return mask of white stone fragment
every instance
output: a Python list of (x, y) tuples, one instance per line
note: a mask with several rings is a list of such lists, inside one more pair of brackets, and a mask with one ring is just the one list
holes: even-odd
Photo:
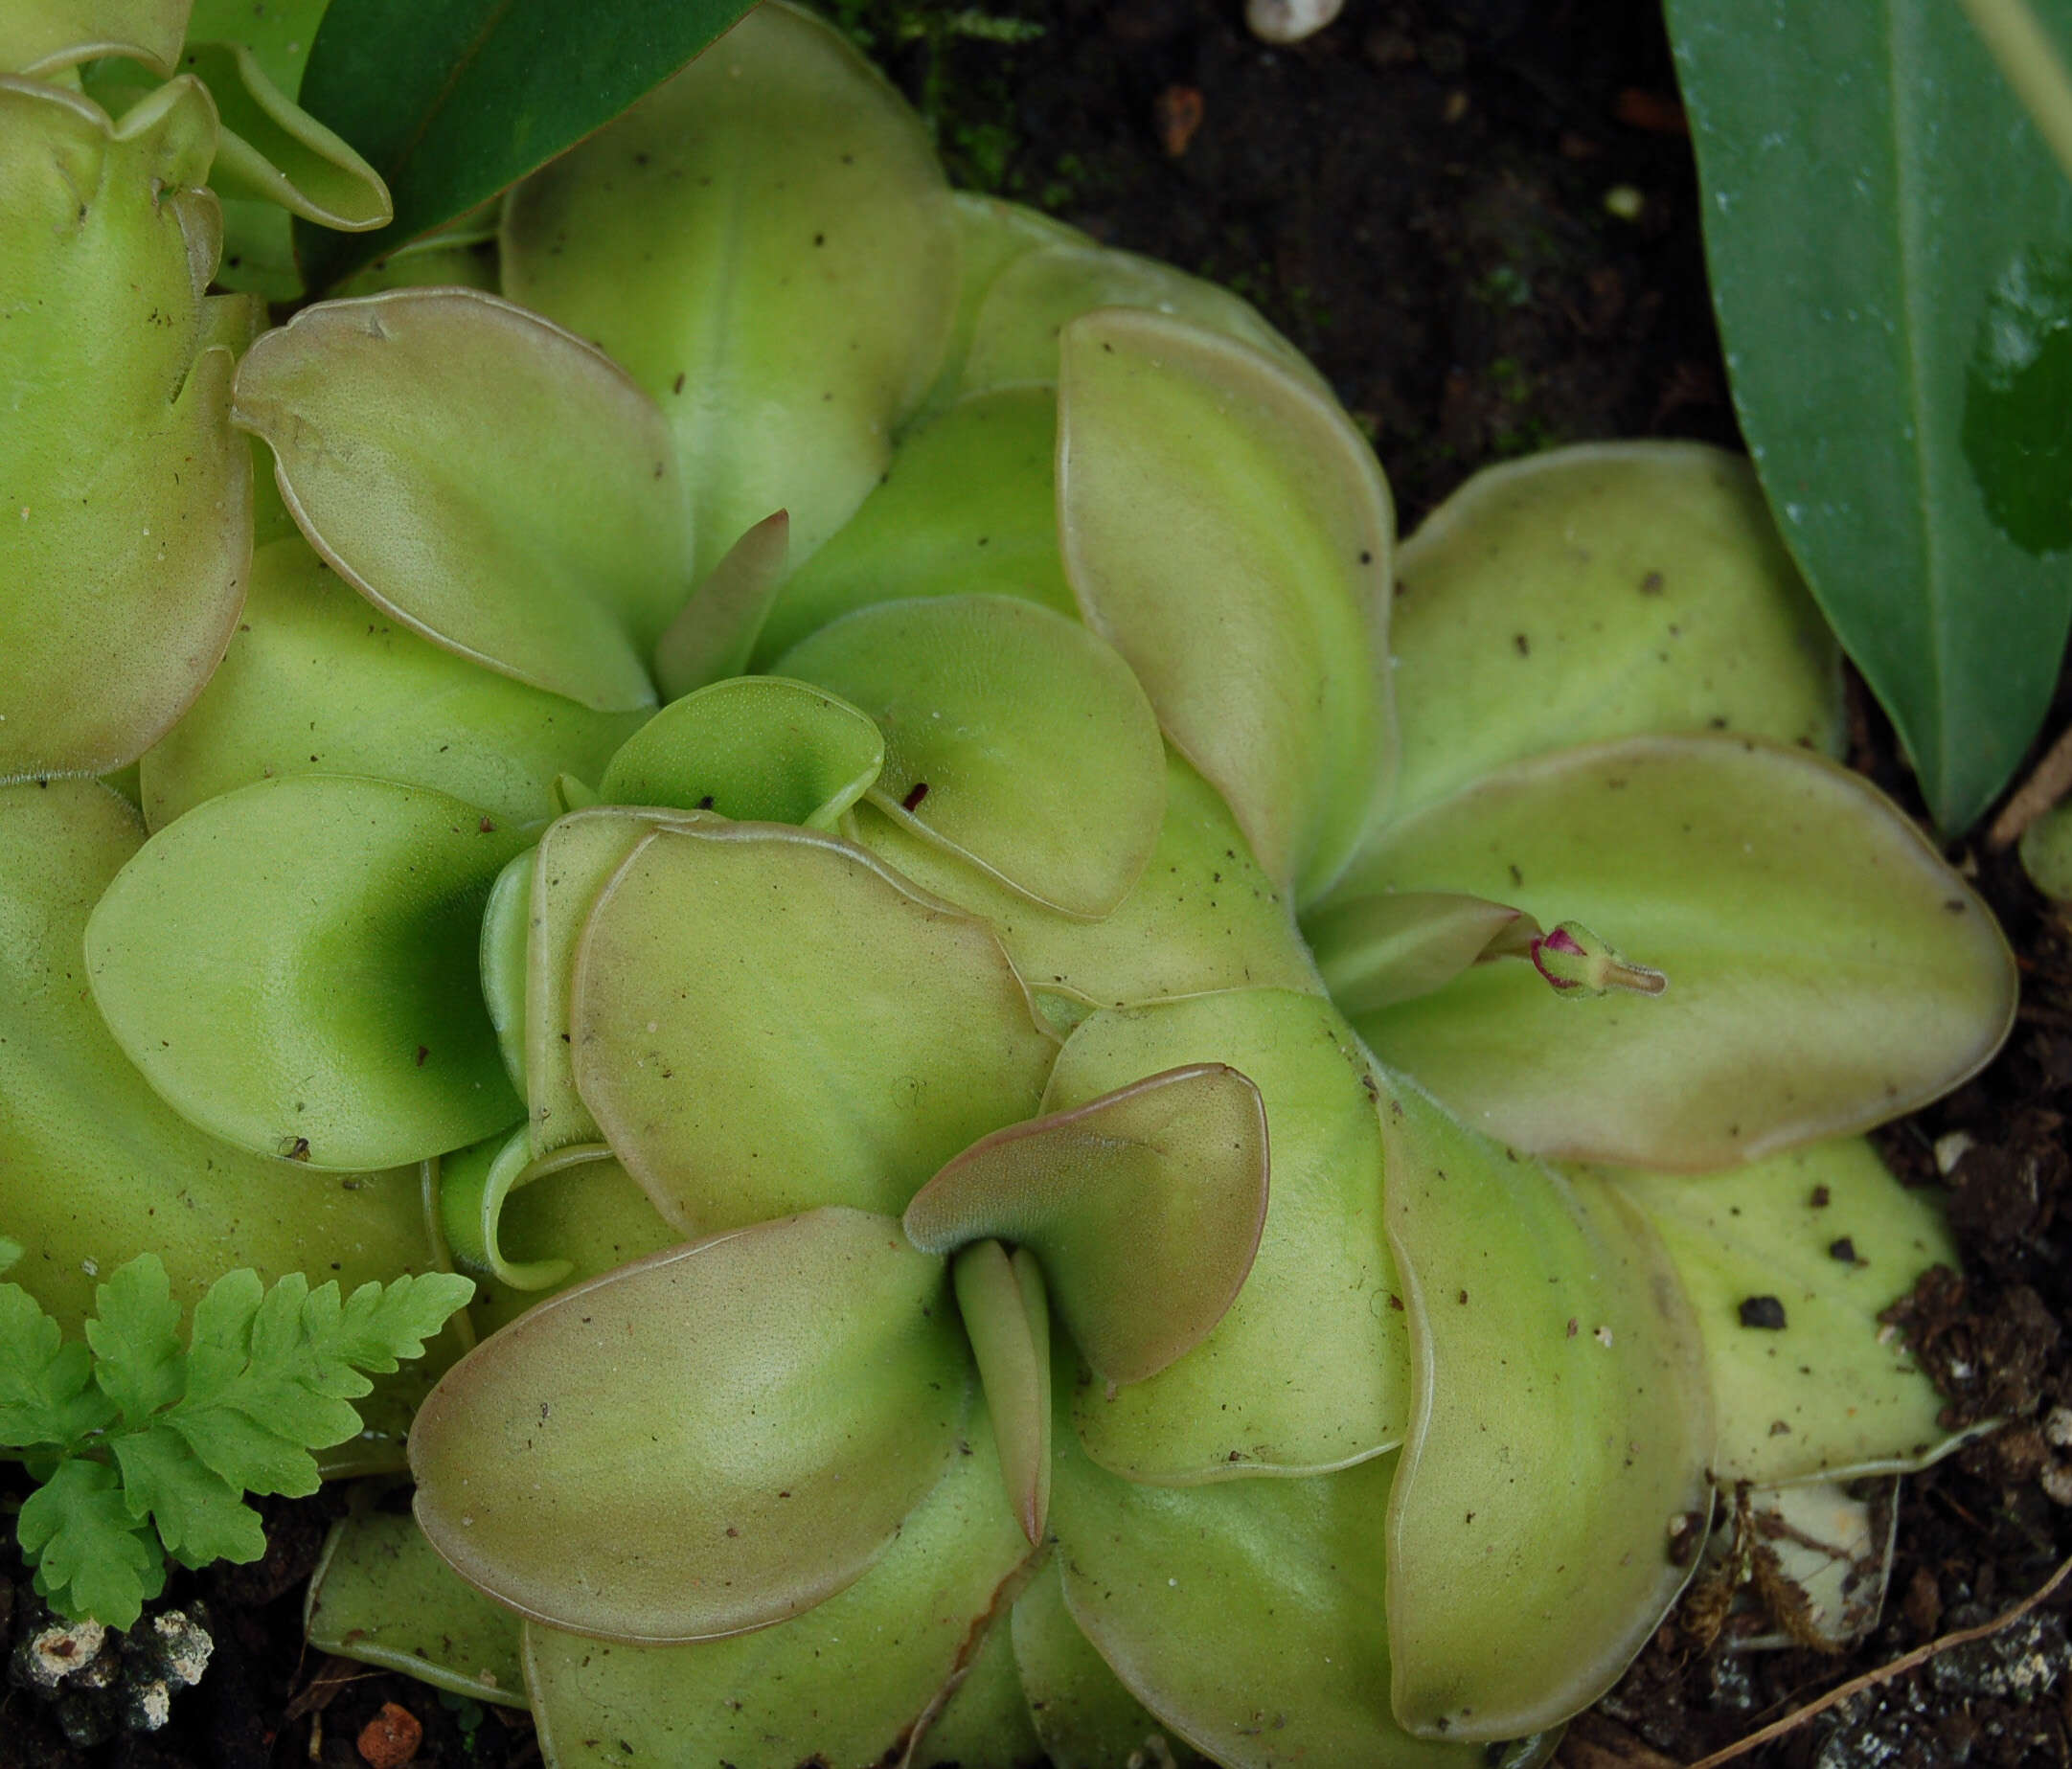
[(1265, 42), (1288, 45), (1302, 40), (1329, 26), (1340, 13), (1344, 0), (1247, 0), (1246, 21), (1253, 34)]

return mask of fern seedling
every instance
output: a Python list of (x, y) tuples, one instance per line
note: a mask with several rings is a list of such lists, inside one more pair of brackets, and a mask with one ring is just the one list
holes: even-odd
[(221, 1277), (195, 1306), (185, 1349), (166, 1267), (148, 1253), (122, 1266), (98, 1289), (84, 1342), (71, 1341), (20, 1285), (0, 1282), (0, 1449), (17, 1453), (40, 1486), (21, 1507), (16, 1532), (39, 1592), (59, 1615), (126, 1629), (164, 1586), (168, 1557), (187, 1567), (258, 1560), (266, 1548), (261, 1520), (246, 1494), (307, 1495), (320, 1482), (314, 1451), (347, 1441), (362, 1428), (354, 1401), (372, 1391), (370, 1378), (413, 1358), (474, 1292), (471, 1280), (438, 1272), (364, 1284), (346, 1297), (334, 1281), (312, 1290), (302, 1274), (286, 1275), (268, 1289), (251, 1269)]

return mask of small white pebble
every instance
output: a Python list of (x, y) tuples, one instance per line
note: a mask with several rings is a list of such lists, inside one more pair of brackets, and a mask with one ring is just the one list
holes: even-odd
[(1630, 223), (1639, 220), (1645, 209), (1645, 197), (1637, 188), (1628, 184), (1620, 184), (1606, 189), (1603, 200), (1605, 211), (1617, 219)]
[(1264, 41), (1279, 44), (1299, 42), (1330, 25), (1342, 10), (1343, 0), (1247, 0), (1246, 21), (1253, 34)]
[(1933, 1145), (1934, 1158), (1939, 1173), (1946, 1178), (1950, 1175), (1973, 1144), (1973, 1139), (1964, 1131), (1953, 1131), (1936, 1140)]
[(31, 1679), (45, 1690), (55, 1690), (59, 1682), (82, 1669), (100, 1655), (107, 1631), (102, 1623), (90, 1620), (80, 1622), (57, 1624), (45, 1628), (32, 1638), (26, 1670)]
[(2055, 1504), (2061, 1507), (2072, 1507), (2072, 1467), (2062, 1463), (2054, 1462), (2044, 1468), (2039, 1477), (2039, 1484), (2048, 1498)]
[(2059, 1448), (2072, 1448), (2072, 1408), (2058, 1406), (2051, 1409), (2043, 1423), (2043, 1435), (2051, 1446)]

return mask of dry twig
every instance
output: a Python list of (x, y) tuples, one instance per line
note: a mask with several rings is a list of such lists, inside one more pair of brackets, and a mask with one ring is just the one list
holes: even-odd
[(2015, 844), (2028, 828), (2072, 788), (2072, 728), (2068, 728), (2052, 745), (2020, 787), (2013, 794), (1990, 827), (1986, 844), (1996, 851)]
[(1854, 1695), (1896, 1679), (1945, 1651), (1998, 1633), (2047, 1599), (2072, 1574), (2072, 1558), (2067, 1558), (2039, 1589), (1998, 1616), (1983, 1623), (1945, 1634), (1894, 1661), (1841, 1685), (1817, 1699), (1740, 1740), (1689, 1765), (1687, 1769), (1715, 1769), (1790, 1732)]

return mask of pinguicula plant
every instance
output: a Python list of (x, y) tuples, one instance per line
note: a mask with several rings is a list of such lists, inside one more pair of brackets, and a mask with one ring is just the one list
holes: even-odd
[[(368, 1504), (340, 1528), (310, 1600), (315, 1642), (534, 1712), (549, 1763), (1124, 1764), (1157, 1735), (1227, 1765), (1526, 1763), (1621, 1671), (1689, 1578), (1716, 1494), (1918, 1465), (1944, 1447), (1935, 1394), (1876, 1317), (1951, 1247), (1931, 1201), (1890, 1178), (1861, 1134), (1973, 1074), (2011, 1023), (2014, 966), (1990, 915), (1901, 813), (1837, 763), (1839, 663), (1740, 461), (1695, 445), (1577, 447), (1476, 477), (1400, 547), (1382, 473), (1313, 369), (1234, 297), (944, 183), (916, 118), (831, 30), (776, 4), (504, 200), (491, 289), (435, 285), (465, 254), (436, 240), (377, 274), (408, 285), (308, 306), (217, 367), (209, 492), (121, 488), (33, 556), (8, 533), (4, 855), (9, 1071), (0, 1212), (27, 1292), (77, 1321), (95, 1266), (155, 1247), (187, 1303), (225, 1265), (388, 1276), (446, 1259), (481, 1281), (472, 1331), (411, 1427), (414, 1517)], [(80, 635), (112, 556), (151, 585), (198, 569), (139, 547), (221, 525), (221, 594), (179, 624), (194, 669), (151, 694), (103, 660), (133, 614)], [(173, 380), (78, 339), (40, 260), (8, 287), (70, 351), (47, 384), (135, 421)], [(190, 365), (211, 261), (205, 229), (164, 254)], [(154, 229), (198, 195), (186, 162), (110, 186)], [(244, 516), (233, 423), (265, 447), (279, 493)], [(34, 451), (9, 458), (31, 533), (55, 477)], [(88, 777), (142, 754), (134, 804)]]

